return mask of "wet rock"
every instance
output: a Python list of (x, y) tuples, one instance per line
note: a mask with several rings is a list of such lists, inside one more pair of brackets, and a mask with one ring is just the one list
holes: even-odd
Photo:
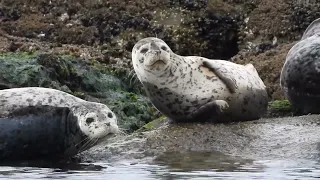
[[(179, 159), (179, 156), (186, 157), (185, 155), (189, 154), (191, 158), (196, 158), (198, 154), (207, 153), (211, 152), (213, 154), (208, 154), (207, 161), (213, 161), (210, 157), (214, 154), (220, 154), (221, 158), (226, 155), (230, 158), (241, 157), (238, 161), (246, 159), (259, 160), (281, 159), (285, 158), (296, 159), (302, 158), (309, 159), (319, 159), (319, 144), (320, 140), (319, 131), (318, 115), (281, 118), (262, 119), (254, 121), (223, 124), (196, 124), (192, 123), (174, 124), (167, 123), (153, 130), (149, 130), (143, 133), (136, 133), (130, 136), (116, 138), (103, 145), (98, 146), (89, 151), (84, 152), (81, 156), (83, 161), (94, 161), (115, 162), (124, 160), (141, 163), (160, 162), (169, 165), (173, 162), (175, 158)], [(187, 166), (184, 162), (188, 159), (182, 159), (174, 162)]]

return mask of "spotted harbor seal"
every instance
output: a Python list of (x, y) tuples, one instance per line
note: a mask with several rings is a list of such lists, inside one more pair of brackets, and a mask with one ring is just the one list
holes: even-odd
[(133, 66), (138, 78), (143, 85), (147, 95), (156, 108), (170, 119), (177, 122), (186, 121), (208, 121), (220, 122), (258, 119), (266, 112), (268, 100), (266, 87), (252, 64), (242, 65), (223, 60), (211, 60), (203, 57), (193, 56), (182, 56), (175, 54), (163, 40), (152, 37), (148, 37), (137, 42), (132, 49), (132, 60)]
[(304, 33), (302, 39), (293, 46), (289, 51), (287, 55), (283, 66), (281, 71), (280, 78), (280, 85), (284, 92), (285, 97), (289, 100), (298, 113), (306, 114), (311, 113), (320, 113), (320, 19), (315, 19), (308, 27)]
[[(0, 123), (2, 127), (0, 138), (14, 136), (19, 138), (16, 143), (25, 144), (26, 147), (30, 146), (35, 147), (41, 147), (44, 149), (37, 149), (32, 153), (48, 152), (48, 155), (60, 156), (62, 151), (64, 156), (71, 156), (88, 149), (97, 144), (99, 140), (104, 139), (119, 132), (116, 115), (105, 105), (100, 103), (86, 101), (64, 92), (54, 89), (38, 87), (28, 87), (26, 88), (16, 88), (0, 90)], [(7, 148), (15, 146), (8, 146), (10, 139), (1, 139), (0, 152), (10, 152)], [(63, 108), (66, 108), (67, 113), (62, 114)], [(36, 145), (37, 142), (41, 142), (43, 144)], [(6, 155), (0, 154), (0, 156), (8, 157)], [(46, 147), (46, 139), (49, 145)]]
[(320, 18), (317, 19), (310, 23), (310, 24), (304, 32), (301, 38), (301, 40), (303, 40), (316, 34), (320, 33)]

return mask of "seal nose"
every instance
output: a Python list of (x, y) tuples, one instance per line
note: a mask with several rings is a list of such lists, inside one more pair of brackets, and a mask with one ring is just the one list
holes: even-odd
[(152, 50), (160, 51), (160, 49), (154, 41), (151, 41), (150, 48)]

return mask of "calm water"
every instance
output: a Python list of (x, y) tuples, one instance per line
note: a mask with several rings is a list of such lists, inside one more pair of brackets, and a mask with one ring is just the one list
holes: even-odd
[[(249, 122), (243, 124), (191, 126), (195, 129), (182, 127), (177, 129), (182, 131), (169, 130), (171, 139), (161, 139), (157, 141), (145, 141), (141, 138), (116, 139), (114, 143), (108, 142), (83, 155), (84, 159), (96, 163), (86, 164), (73, 163), (65, 164), (47, 164), (50, 162), (42, 162), (4, 165), (0, 166), (0, 179), (71, 179), (136, 180), (169, 180), (190, 179), (194, 180), (207, 179), (221, 179), (225, 180), (232, 179), (241, 180), (260, 179), (258, 180), (268, 179), (273, 180), (316, 179), (320, 178), (320, 116), (300, 116), (302, 117), (259, 120), (259, 123)], [(164, 152), (161, 147), (173, 145), (181, 143), (182, 148), (173, 148), (175, 152)], [(153, 135), (158, 138), (167, 132), (161, 132)], [(147, 142), (155, 146), (145, 146)], [(206, 137), (214, 137), (210, 139), (206, 141)], [(158, 151), (154, 151), (156, 147), (160, 147)], [(202, 136), (197, 135), (202, 132)], [(159, 142), (167, 142), (162, 144)]]
[[(320, 177), (320, 164), (314, 161), (301, 159), (299, 160), (275, 160), (253, 161), (234, 161), (217, 159), (214, 161), (197, 161), (191, 158), (194, 164), (189, 164), (185, 161), (174, 162), (174, 159), (168, 160), (171, 162), (158, 160), (148, 164), (139, 163), (121, 162), (110, 164), (105, 163), (83, 164), (61, 164), (54, 167), (25, 167), (1, 166), (0, 171), (0, 179), (79, 179), (104, 179), (112, 180), (127, 179), (132, 180), (136, 179), (140, 180), (149, 179), (162, 179), (166, 180), (177, 179), (193, 179), (197, 180), (204, 179), (314, 179)], [(190, 159), (189, 155), (185, 157), (185, 159)]]

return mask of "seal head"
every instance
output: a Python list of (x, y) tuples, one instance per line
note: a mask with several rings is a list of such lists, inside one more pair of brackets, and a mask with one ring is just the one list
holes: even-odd
[[(160, 39), (150, 37), (140, 40), (138, 43), (137, 42), (133, 48), (132, 53), (132, 57), (134, 69), (140, 73), (137, 74), (145, 74), (145, 72), (156, 75), (158, 75), (162, 73), (170, 66), (171, 62), (171, 54), (172, 50), (170, 48), (165, 42)], [(142, 77), (144, 76), (139, 76)]]
[(90, 102), (88, 102), (88, 105), (84, 106), (79, 106), (71, 107), (71, 109), (74, 109), (75, 114), (78, 118), (79, 126), (83, 133), (92, 139), (101, 138), (105, 137), (112, 134), (117, 134), (119, 130), (118, 128), (116, 115), (105, 105), (100, 103)]

